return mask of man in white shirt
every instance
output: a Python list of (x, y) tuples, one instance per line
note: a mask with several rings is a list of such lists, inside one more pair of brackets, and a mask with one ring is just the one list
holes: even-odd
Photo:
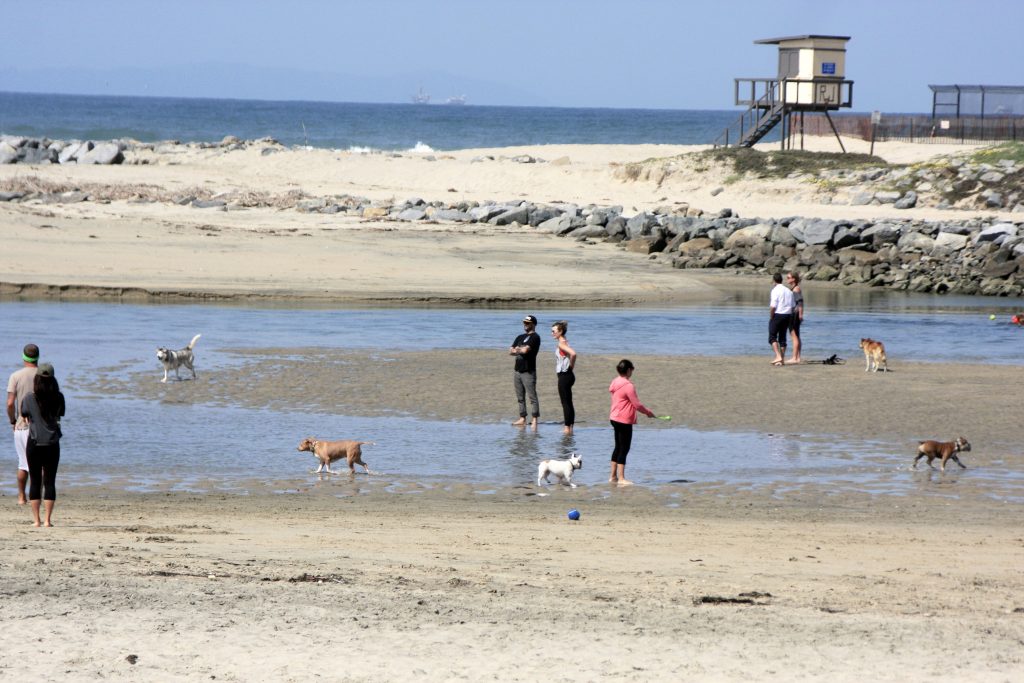
[(23, 367), (12, 374), (8, 380), (6, 410), (14, 435), (15, 448), (18, 461), (17, 477), (18, 505), (26, 505), (26, 485), (28, 481), (28, 465), (26, 452), (29, 434), (29, 423), (21, 414), (21, 403), (25, 396), (33, 392), (33, 386), (39, 358), (39, 348), (34, 344), (27, 344), (23, 350)]
[(773, 286), (770, 296), (770, 309), (769, 340), (775, 355), (771, 365), (778, 366), (783, 366), (789, 326), (794, 307), (794, 299), (792, 291), (782, 283), (782, 274), (777, 272), (773, 276)]

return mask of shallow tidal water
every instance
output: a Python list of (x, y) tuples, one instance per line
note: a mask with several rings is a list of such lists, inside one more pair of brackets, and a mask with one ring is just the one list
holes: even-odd
[[(203, 335), (195, 347), (200, 381), (216, 381), (217, 369), (246, 362), (228, 350), (242, 348), (285, 348), (297, 355), (314, 348), (403, 350), (461, 348), (506, 348), (521, 327), (519, 321), (526, 311), (539, 316), (542, 336), (552, 320), (568, 319), (573, 346), (584, 353), (691, 355), (766, 354), (766, 291), (751, 287), (715, 305), (668, 308), (518, 310), (422, 308), (309, 308), (0, 301), (0, 337), (4, 374), (17, 369), (21, 345), (30, 340), (42, 346), (43, 359), (54, 364), (68, 400), (59, 483), (60, 487), (115, 487), (137, 491), (298, 491), (312, 484), (335, 487), (338, 496), (353, 494), (348, 476), (317, 478), (314, 457), (295, 450), (304, 435), (367, 435), (378, 443), (364, 448), (364, 458), (381, 476), (356, 480), (401, 492), (465, 481), (483, 496), (499, 487), (532, 484), (539, 459), (582, 452), (585, 464), (574, 480), (584, 486), (605, 485), (611, 438), (607, 424), (579, 424), (573, 438), (562, 437), (560, 424), (543, 422), (537, 434), (500, 424), (432, 421), (408, 417), (362, 417), (263, 410), (93, 395), (82, 389), (101, 373), (148, 371), (157, 383), (163, 374), (154, 352), (157, 346), (183, 347), (196, 332)], [(679, 486), (727, 490), (762, 489), (781, 496), (810, 487), (823, 492), (898, 494), (920, 490), (952, 498), (969, 492), (1005, 502), (1024, 502), (1024, 469), (1019, 454), (994, 459), (984, 467), (952, 472), (912, 471), (904, 445), (807, 435), (691, 430), (676, 424), (666, 429), (637, 429), (627, 471), (642, 486)], [(912, 296), (871, 293), (819, 292), (808, 296), (809, 315), (804, 327), (805, 359), (838, 355), (859, 364), (863, 359), (856, 345), (862, 335), (884, 339), (890, 358), (933, 362), (1024, 363), (1024, 331), (1006, 323), (1018, 302), (985, 298)], [(4, 480), (1, 491), (14, 495), (13, 481)]]

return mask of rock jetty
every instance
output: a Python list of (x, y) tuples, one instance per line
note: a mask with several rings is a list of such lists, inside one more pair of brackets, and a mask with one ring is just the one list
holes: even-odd
[[(201, 210), (227, 211), (266, 207), (392, 223), (474, 224), (495, 229), (531, 230), (574, 240), (611, 242), (664, 266), (685, 269), (729, 269), (738, 273), (762, 274), (783, 270), (801, 271), (805, 279), (924, 293), (954, 293), (1020, 297), (1024, 292), (1024, 216), (1013, 222), (985, 218), (940, 222), (901, 217), (880, 221), (819, 219), (794, 216), (774, 219), (742, 218), (725, 208), (712, 215), (681, 201), (630, 215), (621, 206), (546, 204), (523, 201), (430, 201), (420, 198), (384, 202), (351, 195), (310, 196), (298, 191), (276, 196), (264, 193), (172, 194), (159, 188), (132, 185), (130, 197), (108, 186), (76, 187), (32, 182), (20, 187), (10, 181), (0, 188), (0, 202), (63, 203), (85, 201), (171, 202)], [(123, 143), (70, 143), (2, 138), (0, 155), (14, 153), (18, 163), (126, 163), (125, 151), (133, 148)], [(281, 146), (271, 139), (248, 142), (230, 136), (219, 143), (188, 143), (229, 150), (258, 144), (269, 154)], [(182, 144), (174, 143), (134, 143), (156, 152)], [(870, 201), (889, 201), (890, 197), (874, 191)], [(894, 193), (893, 202), (907, 200), (908, 191)], [(972, 177), (972, 190), (986, 181)]]

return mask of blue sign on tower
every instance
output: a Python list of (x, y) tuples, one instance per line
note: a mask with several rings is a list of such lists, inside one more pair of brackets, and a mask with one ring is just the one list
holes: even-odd
[(823, 75), (835, 75), (836, 71), (836, 64), (833, 62), (823, 62), (821, 66), (821, 71)]

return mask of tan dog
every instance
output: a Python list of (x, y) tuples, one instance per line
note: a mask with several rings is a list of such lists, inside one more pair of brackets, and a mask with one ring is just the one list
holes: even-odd
[(355, 472), (355, 464), (361, 465), (365, 469), (367, 474), (373, 474), (361, 457), (361, 445), (375, 445), (375, 442), (367, 442), (347, 440), (339, 441), (322, 441), (311, 438), (301, 440), (297, 450), (310, 452), (321, 461), (321, 465), (313, 473), (325, 472), (330, 474), (339, 473), (330, 469), (330, 464), (344, 458), (347, 463), (351, 473)]
[(964, 436), (959, 436), (954, 442), (939, 442), (932, 440), (921, 441), (912, 467), (916, 469), (919, 460), (923, 457), (927, 457), (929, 467), (932, 467), (932, 461), (937, 458), (941, 458), (941, 471), (945, 470), (946, 462), (951, 459), (962, 468), (967, 469), (959, 460), (957, 453), (971, 451), (971, 446)]
[(859, 346), (864, 352), (866, 363), (865, 372), (871, 370), (873, 365), (875, 373), (880, 370), (888, 373), (887, 360), (884, 344), (882, 342), (868, 338), (861, 338)]

